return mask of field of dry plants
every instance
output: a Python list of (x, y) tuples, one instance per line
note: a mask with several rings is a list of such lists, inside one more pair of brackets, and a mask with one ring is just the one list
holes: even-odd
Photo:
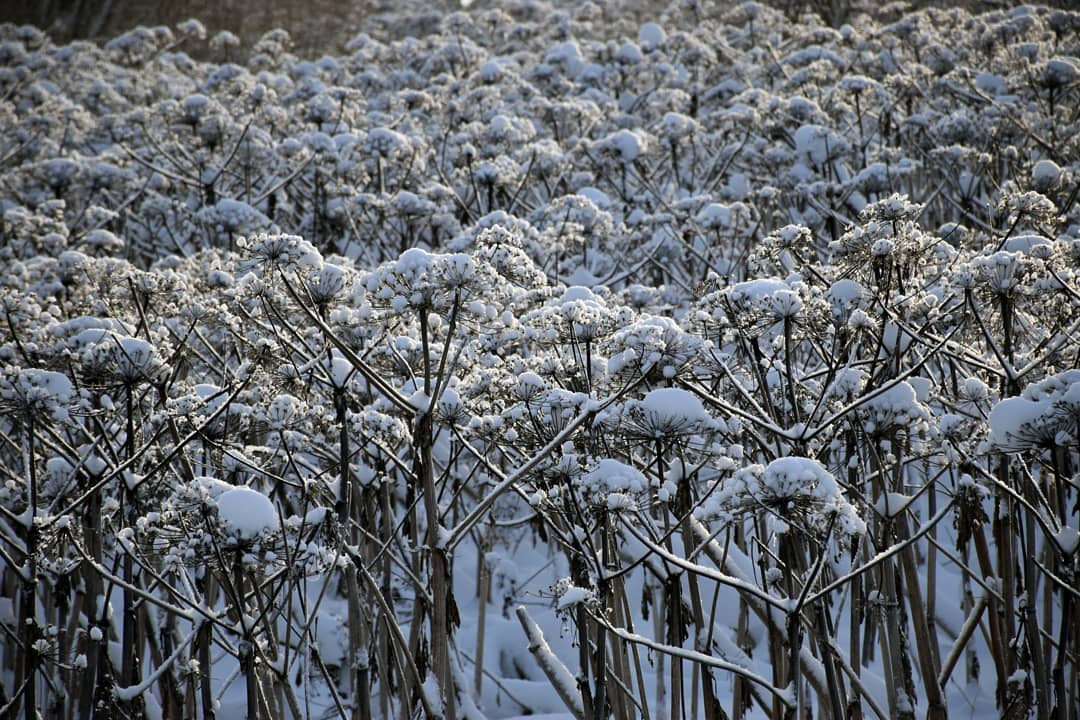
[(545, 718), (549, 720), (1080, 719), (1080, 12), (1028, 6), (985, 12), (887, 7), (834, 28), (814, 15), (791, 17), (756, 1), (715, 7), (682, 0), (647, 17), (607, 3), (564, 6), (524, 0), (443, 15), (418, 37), (358, 33), (338, 55), (299, 55), (282, 29), (250, 44), (192, 21), (127, 31), (104, 42), (56, 42), (32, 26), (0, 26), (0, 717), (82, 719)]

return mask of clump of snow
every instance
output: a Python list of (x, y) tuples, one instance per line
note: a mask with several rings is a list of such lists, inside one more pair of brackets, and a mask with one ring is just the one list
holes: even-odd
[(459, 393), (453, 388), (448, 387), (443, 389), (438, 402), (438, 411), (441, 417), (452, 422), (460, 421), (466, 417), (466, 410)]
[(975, 76), (975, 86), (982, 92), (992, 95), (1005, 95), (1008, 91), (1007, 84), (1001, 76), (990, 72), (978, 72)]
[(805, 161), (814, 166), (821, 166), (829, 159), (830, 154), (838, 151), (837, 143), (829, 143), (833, 136), (828, 129), (818, 125), (804, 125), (796, 131), (794, 137), (797, 154)]
[(502, 69), (497, 61), (493, 60), (488, 60), (481, 64), (479, 68), (478, 73), (482, 81), (486, 83), (493, 83), (499, 80), (502, 75)]
[(578, 77), (584, 69), (584, 63), (580, 47), (574, 40), (568, 40), (548, 50), (544, 58), (545, 63), (562, 67), (567, 76), (574, 78)]
[(765, 468), (761, 487), (774, 497), (792, 497), (802, 494), (811, 494), (820, 498), (830, 498), (836, 495), (838, 491), (833, 476), (817, 461), (809, 458), (789, 456), (775, 459)]
[(247, 248), (251, 260), (246, 266), (254, 267), (259, 265), (278, 266), (288, 266), (313, 270), (321, 267), (324, 261), (320, 252), (309, 242), (300, 236), (282, 233), (261, 233), (250, 239), (243, 240), (237, 245)]
[(612, 203), (608, 195), (602, 191), (592, 186), (587, 186), (579, 189), (576, 193), (587, 198), (598, 208), (605, 210), (612, 208)]
[(322, 266), (314, 276), (310, 286), (311, 295), (321, 302), (325, 302), (335, 297), (344, 290), (346, 282), (346, 270), (340, 266), (329, 262), (324, 262)]
[(673, 145), (679, 141), (692, 135), (701, 128), (693, 118), (681, 113), (673, 112), (668, 112), (662, 118), (658, 132), (666, 141), (669, 145)]
[(225, 232), (243, 232), (256, 227), (264, 227), (269, 225), (269, 220), (261, 213), (247, 203), (229, 198), (223, 198), (214, 206), (205, 209), (203, 219), (208, 222), (216, 224)]
[(408, 399), (409, 404), (418, 412), (426, 412), (430, 405), (431, 399), (427, 393), (418, 389), (409, 396)]
[(902, 381), (894, 384), (865, 402), (860, 410), (865, 419), (864, 426), (868, 433), (883, 432), (891, 428), (902, 427), (913, 428), (928, 421), (930, 416), (929, 410), (919, 402), (915, 388), (908, 382)]
[(657, 48), (663, 45), (667, 38), (667, 34), (661, 26), (653, 22), (647, 22), (640, 26), (637, 38), (638, 42), (643, 49), (650, 50)]
[(414, 247), (408, 249), (402, 253), (394, 264), (394, 270), (398, 273), (409, 276), (418, 277), (432, 269), (434, 262), (434, 258), (432, 254), (420, 248)]
[(514, 388), (515, 397), (524, 402), (530, 402), (536, 399), (546, 388), (546, 384), (542, 378), (534, 372), (529, 371), (520, 374)]
[(582, 475), (577, 482), (591, 503), (603, 506), (614, 512), (633, 509), (637, 506), (640, 495), (650, 490), (649, 482), (641, 472), (632, 466), (611, 458), (606, 458), (599, 461), (593, 470)]
[(857, 396), (865, 385), (867, 377), (865, 371), (855, 368), (842, 368), (836, 372), (832, 387), (830, 389), (830, 395), (844, 399), (852, 399)]
[(663, 422), (681, 423), (688, 422), (704, 422), (709, 418), (699, 398), (688, 391), (675, 388), (661, 388), (649, 392), (643, 400), (641, 404), (644, 410)]
[(972, 400), (981, 400), (986, 399), (989, 395), (989, 388), (983, 380), (977, 377), (972, 376), (964, 379), (961, 386), (961, 390), (965, 397)]
[(1080, 64), (1074, 58), (1059, 57), (1052, 58), (1046, 62), (1040, 75), (1040, 82), (1046, 87), (1055, 89), (1062, 88), (1075, 84), (1080, 76)]
[(308, 525), (316, 526), (323, 523), (328, 513), (328, 508), (324, 507), (316, 507), (306, 513), (304, 519), (304, 523)]
[(121, 334), (109, 328), (89, 326), (79, 331), (69, 338), (69, 344), (73, 349), (82, 348), (80, 360), (85, 368), (92, 368), (95, 372), (135, 381), (154, 381), (164, 371), (164, 364), (152, 344), (143, 339)]
[(619, 62), (628, 65), (633, 65), (642, 62), (644, 56), (641, 49), (637, 44), (628, 41), (622, 44), (616, 52), (615, 59)]
[(340, 351), (335, 349), (332, 354), (332, 357), (329, 363), (329, 375), (332, 383), (335, 388), (342, 388), (346, 386), (349, 380), (354, 374), (355, 370), (351, 363), (341, 355)]
[(622, 162), (628, 164), (632, 163), (642, 156), (647, 150), (647, 139), (641, 132), (625, 129), (621, 129), (609, 135), (600, 141), (599, 148), (608, 151), (620, 158)]
[(594, 598), (594, 593), (589, 589), (577, 586), (569, 586), (560, 594), (556, 606), (558, 610), (563, 610), (570, 607), (584, 603), (591, 602)]
[(803, 309), (804, 303), (799, 293), (783, 280), (776, 278), (762, 278), (738, 283), (726, 290), (729, 299), (740, 308), (756, 310), (773, 316), (778, 319), (794, 317)]
[(284, 429), (296, 420), (305, 411), (305, 404), (298, 398), (288, 394), (282, 394), (273, 398), (265, 412), (265, 418), (271, 430), (279, 430)]
[(610, 458), (606, 458), (599, 461), (594, 469), (583, 477), (584, 482), (609, 489), (626, 490), (633, 492), (642, 492), (648, 488), (648, 482), (642, 473), (634, 467)]
[(700, 399), (691, 392), (677, 388), (661, 388), (651, 391), (630, 409), (641, 429), (650, 437), (659, 437), (697, 432), (712, 425), (712, 418), (705, 410)]
[(1054, 534), (1054, 541), (1063, 554), (1070, 556), (1075, 553), (1080, 545), (1080, 531), (1073, 527), (1067, 525), (1062, 527)]
[(717, 230), (730, 228), (732, 224), (732, 215), (731, 208), (725, 205), (717, 203), (711, 203), (703, 208), (697, 215), (696, 220), (703, 228)]
[(738, 283), (729, 289), (729, 295), (732, 300), (741, 304), (752, 305), (775, 292), (789, 289), (785, 282), (777, 278), (762, 278)]
[(990, 430), (989, 439), (992, 444), (1004, 450), (1028, 449), (1048, 440), (1053, 437), (1053, 433), (1048, 431), (1045, 421), (1046, 416), (1051, 404), (1045, 400), (1034, 401), (1023, 397), (1010, 397), (1002, 400), (995, 405), (988, 420)]
[(1049, 250), (1052, 242), (1047, 238), (1040, 235), (1030, 234), (1022, 234), (1009, 237), (1002, 248), (1010, 253), (1024, 253), (1031, 254), (1035, 248), (1042, 247)]
[(278, 514), (269, 498), (262, 493), (246, 486), (238, 486), (224, 492), (217, 498), (218, 517), (225, 528), (236, 534), (240, 540), (251, 540), (263, 534), (277, 530), (279, 526)]
[(581, 286), (570, 286), (564, 292), (560, 300), (562, 304), (578, 301), (593, 303), (598, 302), (599, 299), (592, 290), (587, 287)]
[(67, 405), (71, 403), (75, 396), (74, 386), (65, 374), (41, 369), (27, 369), (19, 371), (11, 383), (9, 389), (5, 389), (3, 394), (27, 411), (46, 414), (57, 420), (65, 420), (68, 416)]
[(865, 289), (856, 281), (846, 278), (837, 281), (830, 286), (827, 295), (831, 305), (834, 316), (838, 318), (844, 318), (848, 316), (851, 310), (857, 307), (865, 295)]
[(1044, 159), (1036, 162), (1032, 170), (1032, 186), (1036, 191), (1043, 192), (1055, 189), (1060, 183), (1062, 176), (1062, 169), (1053, 161), (1048, 159)]
[(366, 149), (370, 154), (385, 158), (391, 157), (394, 153), (399, 152), (409, 147), (408, 137), (398, 132), (385, 127), (376, 127), (367, 134)]
[(912, 497), (900, 493), (892, 492), (885, 492), (878, 500), (875, 506), (875, 510), (884, 517), (891, 518), (897, 517), (903, 513), (913, 501)]
[(754, 463), (735, 472), (734, 481), (727, 484), (705, 503), (700, 514), (704, 516), (730, 516), (745, 511), (756, 512), (763, 506), (773, 510), (777, 519), (772, 525), (774, 532), (787, 532), (791, 523), (798, 522), (811, 526), (821, 527), (833, 516), (837, 529), (844, 534), (857, 535), (865, 533), (866, 525), (852, 504), (846, 500), (833, 475), (818, 461), (808, 457), (789, 456), (774, 459), (766, 467)]

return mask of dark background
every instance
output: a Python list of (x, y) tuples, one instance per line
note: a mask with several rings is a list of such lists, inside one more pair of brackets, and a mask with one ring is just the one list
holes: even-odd
[[(434, 29), (443, 15), (461, 8), (460, 0), (0, 0), (0, 23), (31, 24), (46, 30), (57, 44), (76, 39), (105, 40), (137, 26), (171, 26), (193, 17), (203, 22), (210, 36), (221, 30), (229, 30), (239, 36), (245, 49), (266, 31), (280, 27), (291, 33), (297, 55), (312, 56), (341, 53), (342, 45), (361, 31), (383, 39), (411, 35), (420, 37)], [(769, 0), (765, 2), (786, 11), (792, 18), (807, 10), (815, 11), (828, 22), (838, 26), (858, 11), (897, 17), (904, 7), (916, 8), (931, 5), (947, 7), (960, 4), (975, 12), (1021, 4), (999, 0), (914, 0), (904, 3), (875, 0)], [(596, 0), (598, 4), (636, 21), (658, 20), (670, 0)], [(512, 0), (476, 0), (472, 6), (478, 8), (521, 4)], [(702, 0), (702, 6), (721, 8), (742, 4), (741, 0)], [(1042, 4), (1060, 7), (1073, 6), (1077, 0), (1037, 0)], [(570, 9), (583, 0), (549, 0), (551, 5)], [(196, 57), (206, 52), (204, 43), (201, 47), (182, 48)]]
[[(104, 40), (141, 25), (149, 26), (166, 25), (172, 27), (189, 18), (196, 18), (206, 26), (209, 38), (221, 30), (228, 30), (239, 36), (244, 47), (248, 47), (264, 33), (278, 27), (288, 30), (294, 41), (294, 50), (307, 56), (341, 52), (341, 44), (363, 30), (376, 29), (386, 24), (383, 20), (405, 7), (414, 16), (416, 28), (411, 34), (420, 35), (429, 30), (441, 15), (460, 7), (458, 0), (432, 0), (404, 2), (397, 0), (0, 0), (0, 22), (34, 25), (44, 30), (58, 43), (78, 39)], [(184, 47), (194, 55), (198, 49)]]

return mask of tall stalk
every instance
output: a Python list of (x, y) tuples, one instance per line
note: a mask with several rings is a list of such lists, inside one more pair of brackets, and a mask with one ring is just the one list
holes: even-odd
[(21, 588), (19, 608), (19, 621), (22, 649), (25, 654), (20, 663), (21, 671), (17, 676), (23, 695), (24, 720), (36, 720), (38, 701), (37, 688), (40, 659), (37, 643), (42, 634), (37, 619), (39, 529), (36, 522), (38, 507), (38, 484), (34, 444), (35, 422), (31, 411), (25, 414), (24, 459), (24, 469), (28, 485), (29, 505), (29, 521), (26, 527), (27, 536), (25, 569), (21, 574)]
[[(139, 684), (141, 672), (140, 666), (142, 649), (141, 634), (138, 619), (138, 597), (135, 591), (137, 580), (134, 557), (131, 551), (126, 551), (123, 558), (123, 578), (126, 584), (123, 589), (121, 675), (121, 686), (130, 687)], [(135, 455), (135, 383), (129, 380), (126, 384), (126, 415), (125, 419), (126, 425), (124, 450), (125, 460), (130, 461)], [(121, 477), (121, 516), (126, 526), (133, 527), (136, 517), (136, 502), (134, 490), (130, 488), (125, 480)], [(143, 702), (140, 696), (132, 699), (133, 709), (137, 712), (141, 709)]]
[[(424, 412), (417, 418), (414, 428), (414, 446), (418, 452), (426, 526), (426, 543), (431, 563), (429, 579), (432, 595), (431, 630), (430, 642), (433, 669), (442, 695), (446, 720), (457, 720), (454, 680), (451, 671), (450, 647), (452, 630), (449, 620), (449, 603), (451, 599), (450, 566), (447, 551), (442, 545), (440, 534), (441, 524), (432, 453), (434, 441), (432, 412)], [(430, 395), (434, 389), (430, 368), (429, 324), (426, 311), (422, 310), (419, 314), (425, 369), (425, 393)]]
[[(354, 561), (345, 568), (345, 583), (347, 599), (349, 659), (348, 664), (352, 697), (352, 715), (354, 720), (371, 720), (370, 669), (370, 632), (362, 613), (360, 591)], [(340, 496), (338, 500), (339, 523), (348, 543), (355, 546), (357, 540), (353, 517), (353, 499), (355, 492), (352, 479), (350, 438), (348, 430), (346, 398), (344, 388), (339, 386), (334, 388), (334, 402), (338, 427), (338, 459), (340, 483)], [(366, 561), (366, 553), (362, 553), (360, 561)]]

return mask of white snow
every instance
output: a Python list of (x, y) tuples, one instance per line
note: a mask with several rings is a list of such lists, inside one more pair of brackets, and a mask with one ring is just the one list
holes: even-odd
[(738, 283), (726, 290), (731, 301), (737, 305), (747, 309), (753, 309), (770, 314), (778, 319), (792, 317), (798, 314), (804, 307), (804, 302), (800, 295), (785, 281), (777, 278), (760, 278)]
[(575, 586), (570, 586), (559, 596), (557, 604), (557, 609), (562, 610), (572, 606), (591, 601), (594, 595), (592, 591), (586, 588)]
[(488, 60), (481, 64), (478, 73), (483, 81), (489, 83), (493, 83), (497, 81), (502, 74), (502, 69), (496, 60)]
[(893, 518), (898, 516), (906, 510), (913, 500), (913, 498), (904, 494), (895, 492), (885, 492), (878, 500), (875, 506), (876, 511), (884, 517)]
[(774, 495), (780, 497), (792, 496), (802, 493), (812, 494), (822, 498), (832, 497), (837, 492), (834, 478), (818, 461), (804, 457), (789, 456), (775, 459), (765, 468), (763, 484)]
[(1075, 553), (1080, 545), (1080, 531), (1073, 527), (1066, 525), (1060, 528), (1054, 535), (1054, 540), (1057, 545), (1063, 554), (1070, 556)]
[(830, 148), (829, 143), (830, 133), (827, 129), (817, 125), (804, 125), (795, 132), (794, 138), (796, 145), (796, 152), (815, 166), (821, 166), (828, 160), (830, 151), (835, 152), (835, 146)]
[(1007, 86), (1004, 79), (1000, 76), (993, 73), (992, 72), (978, 72), (975, 77), (975, 85), (981, 91), (993, 95), (1002, 95), (1007, 93)]
[(882, 348), (883, 352), (894, 353), (903, 353), (907, 351), (914, 339), (910, 333), (902, 329), (895, 323), (891, 322), (886, 322), (882, 334)]
[(342, 388), (346, 386), (349, 380), (354, 374), (355, 370), (351, 363), (338, 351), (334, 349), (330, 363), (329, 372), (332, 384), (338, 388)]
[(790, 289), (784, 281), (777, 278), (761, 278), (738, 283), (729, 290), (731, 297), (734, 301), (752, 303), (781, 290)]
[(385, 127), (378, 127), (373, 129), (368, 133), (366, 146), (369, 152), (384, 157), (388, 157), (396, 150), (409, 146), (409, 140), (405, 135)]
[(18, 386), (28, 400), (59, 404), (65, 404), (71, 402), (74, 396), (74, 387), (66, 375), (58, 372), (38, 369), (21, 370), (18, 376)]
[(893, 384), (864, 403), (862, 411), (866, 418), (866, 429), (871, 432), (892, 427), (906, 427), (929, 418), (929, 411), (919, 402), (915, 388), (908, 382), (902, 381)]
[(597, 303), (599, 299), (592, 290), (587, 287), (586, 286), (570, 286), (566, 288), (559, 302), (563, 304), (576, 302)]
[(408, 249), (402, 253), (394, 264), (395, 271), (404, 275), (415, 275), (419, 273), (430, 271), (434, 261), (432, 254), (420, 248), (414, 247)]
[(324, 613), (320, 614), (314, 630), (316, 644), (322, 661), (329, 667), (339, 668), (343, 665), (348, 653), (348, 631), (341, 619), (337, 614)]
[(462, 404), (460, 395), (454, 388), (444, 388), (439, 399), (439, 410), (444, 416), (453, 417), (460, 411)]
[(922, 403), (926, 403), (932, 400), (932, 392), (934, 388), (934, 382), (929, 378), (918, 376), (913, 376), (908, 378), (906, 382), (914, 389), (917, 402)]
[(700, 399), (691, 392), (677, 388), (660, 388), (649, 392), (641, 402), (641, 407), (649, 414), (662, 423), (677, 425), (684, 425), (696, 423), (707, 423), (710, 419), (704, 408)]
[(866, 380), (866, 373), (856, 368), (841, 368), (836, 374), (830, 394), (840, 397), (853, 397), (864, 387)]
[(616, 153), (624, 163), (632, 163), (645, 153), (647, 148), (647, 142), (644, 136), (639, 132), (626, 129), (621, 129), (601, 140), (601, 146)]
[(524, 387), (534, 388), (538, 390), (543, 390), (546, 386), (546, 384), (542, 378), (537, 374), (531, 371), (527, 371), (518, 375), (518, 383)]
[(421, 389), (418, 389), (408, 396), (408, 403), (418, 412), (426, 412), (431, 403), (431, 399), (429, 395)]
[(702, 227), (710, 229), (724, 229), (731, 227), (732, 217), (731, 209), (728, 206), (717, 203), (711, 203), (703, 208), (697, 215), (696, 220)]
[(992, 410), (988, 420), (990, 430), (989, 439), (995, 445), (1004, 449), (1013, 449), (1031, 446), (1031, 431), (1038, 427), (1040, 421), (1051, 407), (1047, 401), (1034, 401), (1021, 397), (1011, 397), (998, 402)]
[(630, 65), (639, 63), (645, 58), (640, 48), (637, 44), (628, 41), (622, 44), (616, 52), (615, 59), (620, 62)]
[(645, 491), (649, 488), (648, 479), (636, 468), (614, 459), (606, 458), (599, 461), (593, 470), (583, 476), (582, 481), (585, 485), (600, 491), (621, 491), (637, 493)]
[(1058, 186), (1062, 176), (1062, 168), (1050, 159), (1042, 159), (1035, 163), (1032, 170), (1032, 184), (1035, 189), (1043, 192), (1054, 189)]
[(584, 64), (580, 47), (574, 40), (568, 40), (550, 49), (544, 57), (544, 62), (554, 65), (561, 65), (568, 76), (574, 78), (578, 77), (584, 68)]
[(853, 280), (845, 278), (835, 282), (829, 287), (828, 294), (829, 299), (836, 306), (841, 306), (847, 308), (854, 307), (863, 298), (865, 291), (862, 285)]
[(698, 123), (690, 117), (681, 113), (675, 112), (667, 112), (661, 120), (659, 134), (672, 142), (678, 141), (691, 135), (699, 129)]
[(262, 493), (246, 486), (238, 486), (224, 492), (217, 497), (218, 517), (226, 528), (237, 535), (240, 540), (251, 540), (265, 533), (275, 531), (279, 526), (278, 514), (269, 498)]
[(637, 41), (643, 49), (648, 50), (657, 48), (664, 44), (668, 35), (661, 26), (653, 22), (648, 22), (641, 25), (637, 37)]
[(325, 519), (328, 513), (328, 509), (324, 507), (317, 507), (307, 512), (304, 518), (304, 522), (309, 525), (320, 525)]
[(1034, 248), (1044, 246), (1049, 250), (1052, 244), (1049, 239), (1040, 235), (1030, 234), (1021, 234), (1009, 237), (1002, 248), (1009, 253), (1031, 253)]
[(608, 195), (602, 191), (592, 186), (587, 186), (579, 189), (577, 193), (587, 198), (598, 208), (605, 210), (612, 207), (612, 203)]

